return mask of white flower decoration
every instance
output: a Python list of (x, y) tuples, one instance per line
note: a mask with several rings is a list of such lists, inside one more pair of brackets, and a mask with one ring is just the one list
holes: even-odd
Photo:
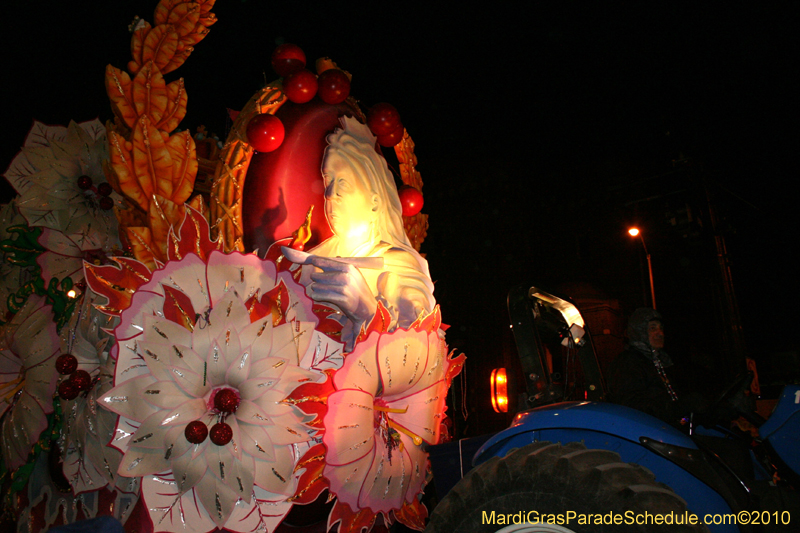
[[(62, 331), (62, 352), (72, 354), (77, 360), (79, 369), (87, 371), (96, 382), (89, 391), (72, 400), (60, 399), (61, 404), (63, 429), (59, 444), (62, 451), (64, 475), (71, 485), (75, 495), (105, 487), (129, 494), (139, 493), (139, 479), (122, 477), (116, 474), (122, 455), (117, 449), (106, 445), (113, 438), (117, 418), (114, 413), (98, 408), (98, 400), (112, 388), (116, 363), (108, 356), (108, 348), (113, 340), (106, 331), (112, 329), (117, 319), (99, 312), (95, 307), (99, 297), (93, 292), (88, 290), (80, 306), (75, 310), (68, 325)], [(125, 506), (114, 505), (115, 517), (124, 521)]]
[(0, 415), (6, 413), (2, 422), (2, 453), (7, 467), (12, 470), (26, 463), (31, 448), (47, 425), (46, 415), (53, 412), (52, 400), (56, 384), (55, 360), (60, 354), (59, 340), (50, 306), (46, 305), (43, 297), (31, 296), (26, 304), (3, 329), (0, 350)]
[[(341, 365), (341, 345), (314, 329), (317, 322), (303, 288), (286, 272), (278, 274), (273, 263), (249, 254), (210, 252), (207, 263), (192, 253), (170, 262), (135, 292), (129, 308), (121, 313), (121, 324), (115, 330), (119, 350), (114, 387), (100, 400), (103, 405), (120, 415), (112, 445), (125, 453), (117, 473), (127, 477), (143, 476), (142, 494), (157, 530), (182, 531), (190, 522), (194, 531), (210, 531), (217, 527), (235, 531), (273, 530), (292, 505), (286, 500), (294, 494), (298, 475), (294, 466), (315, 432), (308, 424), (311, 418), (285, 399), (303, 382), (325, 380), (321, 370)], [(188, 442), (185, 433), (188, 424), (199, 420), (210, 430), (218, 423), (228, 424), (233, 438), (222, 446), (211, 442), (211, 436), (199, 443)], [(226, 389), (238, 399), (238, 407), (232, 412), (216, 409), (215, 397)]]

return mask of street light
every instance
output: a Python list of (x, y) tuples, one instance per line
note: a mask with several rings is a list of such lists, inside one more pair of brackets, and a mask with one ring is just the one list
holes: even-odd
[(634, 237), (639, 237), (641, 241), (646, 255), (649, 273), (651, 296), (652, 308), (656, 310), (656, 302), (654, 289), (653, 274), (651, 261), (651, 257), (648, 251), (644, 240), (639, 229), (635, 227), (628, 228), (628, 234)]

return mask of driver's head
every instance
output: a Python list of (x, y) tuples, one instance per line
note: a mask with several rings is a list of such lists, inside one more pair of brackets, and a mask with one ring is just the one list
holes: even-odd
[(631, 344), (643, 344), (649, 346), (653, 349), (662, 349), (664, 346), (664, 331), (661, 313), (651, 308), (638, 308), (630, 317), (628, 323), (627, 334)]

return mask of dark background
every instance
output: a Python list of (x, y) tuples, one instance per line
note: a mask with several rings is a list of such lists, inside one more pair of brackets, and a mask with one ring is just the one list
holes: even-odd
[[(454, 2), (447, 8), (415, 3), (315, 3), (230, 0), (213, 8), (219, 20), (183, 66), (166, 78), (185, 77), (189, 111), (181, 127), (194, 130), (202, 124), (225, 139), (228, 108), (240, 109), (262, 84), (275, 78), (268, 61), (276, 42), (292, 42), (302, 47), (310, 60), (327, 55), (353, 74), (352, 93), (365, 109), (381, 100), (395, 104), (416, 143), (430, 227), (422, 252), (427, 254), (451, 345), (469, 357), (464, 377), (455, 384), (456, 396), (466, 387), (468, 422), (457, 419), (458, 432), (485, 432), (506, 421), (488, 411), (488, 375), (514, 355), (505, 306), (507, 290), (519, 283), (536, 284), (570, 296), (618, 301), (621, 316), (644, 304), (646, 267), (641, 244), (624, 233), (629, 223), (640, 224), (652, 257), (658, 306), (667, 319), (667, 348), (677, 360), (698, 359), (713, 367), (720, 383), (736, 371), (733, 357), (721, 338), (726, 325), (719, 311), (723, 295), (715, 236), (724, 240), (744, 335), (744, 351), (758, 362), (765, 385), (798, 378), (796, 252), (797, 135), (796, 89), (791, 81), (797, 58), (796, 18), (792, 2), (662, 3), (526, 3), (524, 11), (499, 2), (472, 8)], [(2, 101), (4, 106), (0, 166), (7, 167), (35, 119), (50, 124), (112, 118), (103, 84), (106, 63), (124, 69), (130, 56), (127, 26), (136, 14), (151, 22), (156, 1), (28, 1), (5, 5), (0, 30), (3, 59)], [(1, 198), (6, 202), (14, 193), (5, 183)]]

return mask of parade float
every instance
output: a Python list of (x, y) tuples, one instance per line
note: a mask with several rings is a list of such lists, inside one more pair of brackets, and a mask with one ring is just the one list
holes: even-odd
[[(418, 252), (427, 228), (413, 142), (393, 105), (379, 103), (365, 112), (350, 94), (350, 74), (325, 57), (308, 70), (302, 49), (288, 44), (277, 48), (271, 62), (280, 78), (257, 91), (235, 116), (228, 138), (219, 146), (179, 128), (187, 112), (187, 90), (182, 79), (164, 79), (183, 64), (214, 23), (213, 1), (161, 0), (151, 22), (137, 19), (132, 25), (131, 59), (124, 70), (109, 64), (104, 81), (115, 120), (51, 126), (36, 122), (4, 175), (19, 195), (0, 210), (1, 277), (0, 386), (3, 517), (20, 531), (35, 531), (103, 516), (112, 516), (132, 532), (276, 532), (297, 505), (323, 511), (322, 530), (353, 532), (384, 529), (396, 522), (421, 531), (428, 515), (421, 498), (430, 474), (426, 446), (441, 441), (447, 391), (465, 358), (449, 353), (426, 261)], [(384, 149), (399, 161), (396, 176), (388, 169)]]

